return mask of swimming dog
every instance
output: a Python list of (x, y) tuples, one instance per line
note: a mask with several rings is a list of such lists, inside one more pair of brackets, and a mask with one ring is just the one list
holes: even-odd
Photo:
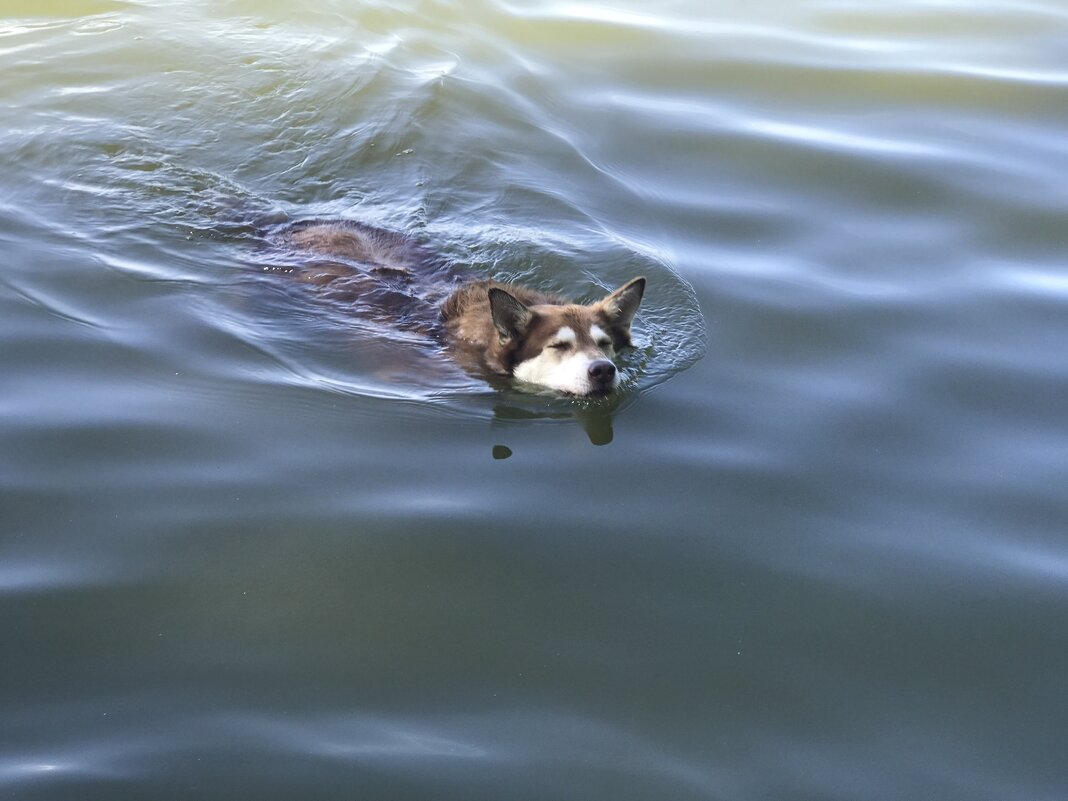
[[(308, 220), (285, 227), (278, 240), (289, 249), (307, 252), (315, 257), (297, 269), (286, 269), (302, 280), (329, 288), (333, 296), (361, 304), (362, 310), (438, 337), (459, 362), (498, 376), (510, 376), (524, 384), (578, 396), (606, 395), (619, 387), (620, 377), (614, 360), (618, 352), (632, 346), (631, 325), (643, 297), (646, 278), (636, 278), (592, 304), (581, 304), (519, 285), (481, 279), (455, 288), (460, 277), (451, 267), (401, 234), (349, 221)], [(435, 320), (428, 320), (428, 310), (433, 309)]]

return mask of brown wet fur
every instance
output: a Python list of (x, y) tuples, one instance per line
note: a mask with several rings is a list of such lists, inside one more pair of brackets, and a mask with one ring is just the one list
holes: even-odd
[(324, 298), (353, 306), (355, 313), (435, 337), (441, 337), (440, 305), (459, 281), (458, 276), (448, 263), (403, 234), (346, 220), (306, 220), (279, 228), (270, 238), (283, 255), (286, 265), (283, 271), (299, 281), (321, 287)]

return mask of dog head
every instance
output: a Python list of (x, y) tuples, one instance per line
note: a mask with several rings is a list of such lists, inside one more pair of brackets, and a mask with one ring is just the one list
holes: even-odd
[(644, 293), (645, 277), (638, 277), (594, 304), (544, 304), (526, 305), (508, 292), (498, 287), (488, 289), (492, 318), (502, 343), (508, 343), (513, 357), (511, 374), (519, 380), (579, 396), (607, 394), (619, 385), (619, 376), (613, 359), (619, 350), (631, 346), (630, 326)]

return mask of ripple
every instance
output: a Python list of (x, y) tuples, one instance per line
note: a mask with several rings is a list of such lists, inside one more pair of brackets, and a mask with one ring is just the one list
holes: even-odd
[[(251, 719), (236, 725), (235, 730), (258, 739), (263, 738), (280, 751), (318, 756), (334, 760), (348, 760), (370, 758), (382, 760), (398, 759), (402, 760), (436, 758), (459, 759), (484, 759), (491, 756), (493, 749), (473, 742), (457, 734), (449, 734), (446, 726), (377, 718), (372, 715), (356, 715), (348, 718), (336, 718), (307, 723), (277, 719)], [(236, 721), (227, 718), (225, 726), (235, 726)]]
[(101, 767), (99, 763), (78, 757), (62, 758), (49, 754), (23, 757), (8, 757), (0, 760), (0, 787), (12, 788), (27, 785), (33, 786), (45, 783), (53, 784), (116, 775), (111, 771)]
[(51, 591), (85, 585), (86, 577), (83, 569), (61, 564), (51, 560), (46, 563), (36, 562), (20, 562), (8, 558), (0, 566), (0, 595), (8, 595)]
[(1068, 275), (1061, 271), (1039, 269), (1027, 267), (1018, 267), (1011, 269), (999, 268), (991, 269), (991, 280), (1011, 289), (1050, 303), (1062, 303), (1068, 300)]
[(858, 134), (829, 128), (766, 120), (748, 120), (738, 122), (740, 128), (749, 132), (826, 148), (845, 150), (860, 153), (871, 153), (910, 157), (941, 158), (949, 154), (944, 148), (907, 142), (892, 138)]

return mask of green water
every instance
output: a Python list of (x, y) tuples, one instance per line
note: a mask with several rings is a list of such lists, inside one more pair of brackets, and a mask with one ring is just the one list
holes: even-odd
[[(0, 799), (125, 799), (1064, 799), (1068, 661), (1068, 188), (1068, 9), (1058, 2), (867, 2), (478, 3), (80, 2), (0, 2)], [(493, 276), (590, 299), (640, 273), (650, 278), (622, 393), (609, 401), (583, 402), (486, 385), (423, 344), (277, 275), (271, 226), (311, 217), (350, 219), (405, 232), (473, 277)]]

